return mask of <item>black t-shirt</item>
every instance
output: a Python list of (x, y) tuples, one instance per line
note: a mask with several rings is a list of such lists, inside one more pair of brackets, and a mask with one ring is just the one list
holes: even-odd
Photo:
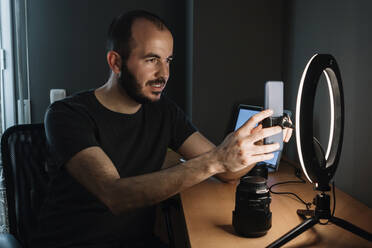
[(110, 245), (127, 243), (133, 240), (143, 240), (152, 235), (154, 218), (154, 207), (141, 208), (115, 217), (99, 199), (89, 192), (67, 172), (64, 166), (76, 153), (88, 147), (99, 146), (110, 158), (122, 178), (135, 176), (160, 170), (168, 147), (176, 151), (190, 135), (196, 131), (181, 109), (165, 96), (155, 103), (145, 104), (134, 114), (124, 114), (111, 111), (99, 103), (92, 90), (83, 92), (54, 103), (48, 108), (45, 118), (45, 124), (47, 140), (54, 162), (50, 169), (53, 174), (49, 191), (39, 217), (39, 227), (34, 239), (34, 247), (63, 247), (76, 246), (80, 247), (92, 245), (99, 247), (111, 247)]

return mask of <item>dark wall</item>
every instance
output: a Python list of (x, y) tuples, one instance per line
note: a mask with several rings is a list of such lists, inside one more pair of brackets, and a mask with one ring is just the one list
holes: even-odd
[(49, 103), (49, 91), (53, 88), (65, 88), (68, 95), (81, 90), (99, 87), (108, 79), (109, 69), (106, 62), (105, 46), (107, 29), (113, 18), (122, 12), (134, 9), (144, 9), (156, 13), (169, 23), (174, 35), (175, 43), (175, 60), (171, 67), (171, 77), (166, 91), (181, 107), (185, 107), (185, 62), (186, 46), (185, 42), (186, 18), (185, 8), (186, 0), (177, 1), (167, 0), (150, 1), (142, 0), (131, 1), (101, 0), (68, 0), (60, 1), (34, 0), (28, 2), (29, 55), (30, 73), (30, 88), (32, 116), (32, 122), (42, 122), (45, 111)]
[[(287, 18), (288, 31), (284, 53), (286, 62), (285, 79), (287, 86), (287, 105), (294, 109), (295, 105), (297, 90), (302, 72), (308, 60), (314, 53), (329, 53), (335, 57), (340, 67), (343, 84), (345, 101), (345, 124), (343, 148), (341, 158), (335, 179), (336, 185), (344, 191), (372, 207), (372, 189), (370, 182), (372, 175), (372, 163), (370, 157), (372, 153), (372, 132), (371, 128), (372, 112), (370, 108), (372, 88), (372, 78), (370, 73), (372, 62), (372, 34), (370, 30), (372, 21), (371, 11), (372, 7), (372, 2), (367, 0), (354, 1), (342, 0), (323, 1), (319, 0), (311, 1), (287, 1), (285, 10)], [(316, 104), (319, 111), (315, 111), (314, 123), (319, 129), (318, 133), (323, 140), (327, 140), (328, 133), (323, 131), (328, 128), (328, 120), (323, 118), (327, 113), (324, 109), (328, 109), (329, 101), (325, 92), (326, 90), (324, 86), (320, 91), (318, 100)], [(292, 158), (297, 158), (294, 146), (290, 149)]]
[[(234, 104), (240, 103), (263, 105), (265, 80), (285, 80), (285, 108), (294, 110), (299, 79), (308, 60), (314, 53), (329, 53), (335, 56), (339, 64), (344, 84), (346, 121), (342, 156), (336, 176), (336, 185), (342, 189), (372, 207), (372, 189), (369, 185), (369, 180), (372, 175), (372, 168), (369, 156), (372, 152), (372, 132), (369, 127), (372, 120), (372, 111), (368, 109), (372, 82), (369, 70), (372, 63), (371, 51), (372, 37), (369, 27), (372, 20), (370, 13), (372, 2), (366, 0), (352, 1), (344, 0), (320, 1), (279, 1), (207, 0), (194, 2), (194, 75), (192, 104), (193, 108), (193, 121), (203, 134), (218, 145), (226, 134)], [(169, 22), (175, 37), (175, 60), (171, 69), (171, 77), (167, 90), (169, 95), (183, 108), (186, 104), (185, 88), (186, 20), (186, 1), (165, 0), (153, 1), (140, 0), (134, 1), (66, 0), (60, 1), (34, 0), (29, 2), (29, 20), (30, 88), (32, 103), (32, 122), (41, 122), (49, 102), (49, 89), (54, 88), (65, 88), (69, 94), (77, 91), (100, 86), (106, 81), (109, 71), (105, 61), (105, 40), (108, 26), (114, 16), (124, 11), (136, 8), (143, 8), (157, 13)], [(318, 111), (314, 121), (321, 140), (326, 140), (324, 129), (327, 125), (327, 109), (329, 104), (322, 85), (320, 91), (317, 105)], [(293, 138), (289, 146), (288, 153), (292, 158), (297, 159)]]
[[(372, 64), (372, 33), (368, 30), (372, 20), (370, 13), (372, 2), (367, 0), (355, 1), (323, 1), (319, 0), (313, 1), (194, 1), (194, 61), (193, 106), (193, 121), (203, 134), (217, 144), (221, 142), (229, 125), (231, 111), (236, 103), (263, 105), (265, 80), (285, 80), (285, 108), (294, 111), (298, 87), (301, 75), (308, 60), (314, 53), (328, 53), (334, 55), (341, 69), (345, 98), (345, 130), (342, 155), (335, 179), (338, 187), (372, 207), (372, 187), (368, 186), (372, 173), (372, 167), (369, 157), (372, 152), (372, 132), (369, 127), (372, 119), (372, 112), (369, 108), (372, 81), (369, 71)], [(325, 147), (327, 147), (329, 119), (329, 101), (323, 76), (316, 97), (314, 122), (315, 133)], [(284, 151), (293, 159), (297, 159), (297, 152), (295, 148), (295, 136)]]
[(194, 72), (193, 95), (193, 122), (206, 137), (217, 144), (221, 142), (226, 134), (234, 104), (240, 103), (263, 105), (265, 82), (269, 80), (282, 80), (282, 74), (282, 1), (254, 1), (236, 0), (228, 1), (219, 0), (215, 1), (194, 1)]

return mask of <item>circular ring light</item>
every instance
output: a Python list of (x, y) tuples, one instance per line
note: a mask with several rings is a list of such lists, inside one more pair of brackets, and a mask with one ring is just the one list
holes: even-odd
[[(308, 62), (302, 75), (297, 96), (296, 111), (296, 139), (298, 155), (302, 169), (305, 175), (310, 182), (316, 184), (317, 189), (324, 191), (329, 191), (329, 182), (334, 175), (338, 164), (342, 147), (344, 123), (344, 102), (342, 84), (340, 72), (336, 61), (333, 56), (326, 54), (315, 54)], [(325, 153), (317, 140), (313, 136), (313, 111), (315, 95), (321, 73), (325, 74), (329, 92), (330, 102), (330, 112), (331, 116), (328, 146)]]

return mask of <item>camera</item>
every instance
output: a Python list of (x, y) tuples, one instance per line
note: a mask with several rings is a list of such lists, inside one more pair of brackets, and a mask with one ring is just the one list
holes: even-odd
[[(272, 167), (264, 162), (256, 165), (249, 173), (242, 177), (236, 191), (236, 198), (235, 209), (233, 212), (233, 226), (237, 234), (246, 237), (257, 237), (265, 235), (272, 225), (272, 214), (270, 210), (271, 196), (267, 185), (268, 171), (268, 167)], [(281, 116), (275, 117), (269, 117), (263, 120), (262, 124), (264, 128), (275, 126), (279, 126), (282, 128), (294, 128), (294, 126), (290, 120), (290, 112), (288, 111)]]
[(235, 209), (233, 212), (233, 226), (237, 234), (246, 237), (257, 237), (265, 235), (271, 227), (272, 221), (272, 215), (270, 208), (271, 198), (266, 179), (259, 175), (267, 176), (267, 168), (266, 170), (258, 171), (253, 170), (241, 179), (236, 191), (236, 200)]

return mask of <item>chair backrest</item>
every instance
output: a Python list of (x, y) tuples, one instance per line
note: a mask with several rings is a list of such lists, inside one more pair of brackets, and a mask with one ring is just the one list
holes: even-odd
[(30, 231), (35, 228), (38, 213), (46, 194), (49, 177), (47, 171), (47, 156), (48, 152), (46, 141), (44, 126), (43, 124), (27, 124), (25, 125), (18, 125), (8, 128), (1, 137), (1, 151), (6, 191), (8, 208), (9, 227), (10, 233), (14, 235), (18, 241), (22, 243), (24, 247), (28, 246), (30, 239)]

